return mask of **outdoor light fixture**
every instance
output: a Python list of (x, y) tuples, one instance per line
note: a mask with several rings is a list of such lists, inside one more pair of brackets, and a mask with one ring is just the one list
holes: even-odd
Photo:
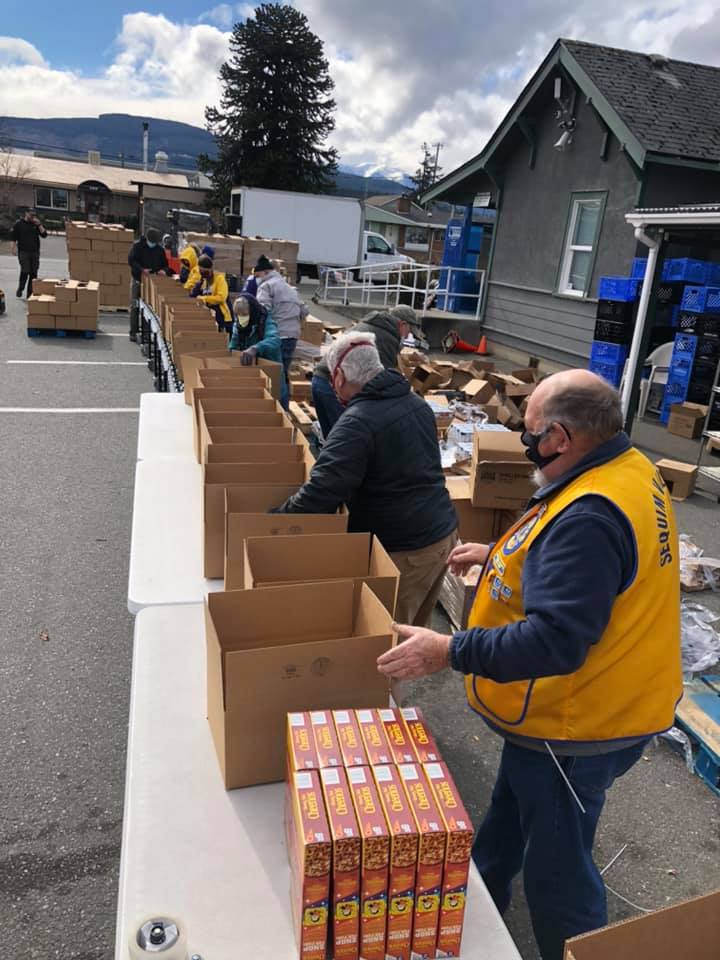
[(561, 131), (559, 138), (553, 145), (554, 149), (563, 152), (572, 145), (576, 122), (573, 115), (575, 103), (575, 93), (573, 89), (572, 96), (567, 100), (562, 98), (562, 79), (557, 77), (554, 83), (554, 98), (558, 104), (558, 108), (555, 114), (555, 118)]
[(567, 124), (560, 124), (565, 127), (557, 141), (553, 145), (556, 150), (563, 152), (573, 143), (573, 133), (575, 125), (574, 119)]

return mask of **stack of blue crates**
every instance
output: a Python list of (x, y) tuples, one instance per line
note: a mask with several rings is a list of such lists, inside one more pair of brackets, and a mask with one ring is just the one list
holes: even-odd
[[(620, 384), (628, 351), (627, 343), (596, 339), (592, 341), (589, 369), (601, 376), (617, 388)], [(635, 277), (601, 277), (598, 295), (600, 301), (614, 301), (620, 303), (631, 303), (637, 299), (640, 280)], [(622, 327), (622, 322), (617, 323), (598, 320), (595, 330), (613, 327)], [(631, 329), (631, 325), (626, 325), (628, 335), (627, 340)]]
[(688, 393), (698, 340), (697, 336), (683, 333), (676, 335), (673, 350), (663, 402), (661, 417), (661, 422), (666, 423), (670, 414), (670, 409), (673, 404), (679, 404), (685, 401)]

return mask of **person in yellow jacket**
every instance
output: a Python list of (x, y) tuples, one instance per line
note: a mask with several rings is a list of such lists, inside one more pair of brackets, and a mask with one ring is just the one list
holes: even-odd
[(212, 307), (219, 330), (230, 333), (232, 329), (232, 314), (229, 302), (229, 293), (227, 281), (224, 273), (215, 272), (213, 268), (213, 262), (209, 256), (201, 255), (198, 261), (200, 279), (191, 292), (190, 296), (199, 300), (208, 306)]
[(404, 642), (378, 659), (379, 670), (396, 679), (413, 679), (449, 667), (464, 674), (468, 704), (505, 742), (490, 807), (474, 841), (473, 858), (501, 914), (509, 907), (512, 880), (521, 869), (534, 932), (543, 960), (562, 960), (565, 939), (607, 924), (606, 888), (591, 855), (595, 832), (608, 787), (638, 761), (649, 738), (673, 725), (675, 707), (682, 693), (678, 540), (669, 493), (656, 467), (632, 446), (624, 431), (619, 396), (609, 384), (586, 370), (576, 370), (550, 376), (539, 385), (529, 400), (522, 439), (540, 487), (524, 515), (494, 545), (461, 544), (449, 556), (450, 569), (459, 574), (478, 562), (483, 566), (466, 630), (449, 636), (410, 626), (396, 627)]
[(197, 245), (190, 244), (181, 251), (179, 256), (181, 267), (179, 274), (179, 280), (185, 289), (189, 291), (193, 289), (200, 279), (200, 274), (198, 266), (198, 260), (199, 254)]

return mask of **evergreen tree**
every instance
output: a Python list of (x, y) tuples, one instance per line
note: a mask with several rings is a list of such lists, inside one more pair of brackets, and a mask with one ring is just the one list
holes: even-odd
[(428, 144), (424, 142), (421, 147), (423, 154), (420, 166), (416, 169), (415, 174), (409, 178), (414, 185), (410, 194), (414, 200), (418, 200), (422, 195), (426, 191), (439, 179), (442, 169), (437, 164), (437, 154), (433, 153)]
[(337, 169), (337, 150), (323, 146), (335, 125), (333, 92), (334, 84), (329, 74), (321, 40), (310, 30), (305, 16), (289, 5), (264, 3), (255, 9), (254, 17), (235, 25), (230, 43), (231, 57), (220, 68), (222, 91), (219, 108), (206, 107), (207, 128), (215, 138), (218, 150), (217, 159), (211, 159), (206, 155), (199, 158), (199, 166), (213, 178), (214, 188), (210, 202), (221, 206), (229, 203), (230, 187), (239, 185), (309, 192), (330, 192)]

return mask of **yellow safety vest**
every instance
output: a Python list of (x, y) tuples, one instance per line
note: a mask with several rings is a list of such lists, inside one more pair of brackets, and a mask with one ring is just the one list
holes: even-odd
[(679, 552), (672, 505), (663, 479), (648, 459), (632, 448), (608, 462), (583, 473), (552, 497), (532, 507), (495, 546), (485, 566), (469, 618), (468, 627), (495, 628), (526, 619), (522, 595), (522, 571), (529, 548), (546, 527), (575, 500), (589, 494), (606, 497), (625, 514), (636, 539), (637, 567), (631, 583), (616, 597), (605, 633), (590, 649), (584, 664), (572, 674), (503, 683), (472, 675), (464, 678), (469, 705), (499, 728), (524, 737), (555, 741), (606, 741), (654, 734), (672, 726), (675, 706), (681, 694)]

